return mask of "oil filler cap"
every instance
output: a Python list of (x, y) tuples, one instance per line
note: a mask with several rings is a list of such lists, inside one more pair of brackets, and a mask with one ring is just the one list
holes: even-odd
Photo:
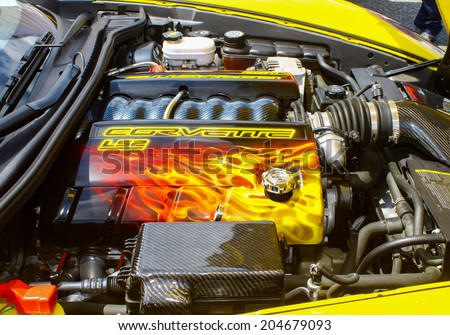
[(287, 201), (292, 197), (296, 184), (295, 176), (292, 172), (285, 169), (279, 168), (272, 168), (262, 174), (262, 183), (265, 189), (265, 195), (270, 199), (274, 201), (281, 202)]
[(244, 32), (237, 30), (231, 30), (233, 31), (229, 31), (225, 32), (224, 37), (224, 46), (237, 49), (244, 48), (246, 47), (246, 40)]

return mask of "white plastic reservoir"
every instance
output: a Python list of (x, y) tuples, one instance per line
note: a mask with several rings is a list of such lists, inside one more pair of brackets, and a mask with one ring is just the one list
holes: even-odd
[(213, 40), (206, 37), (183, 37), (177, 40), (164, 40), (162, 49), (164, 56), (170, 66), (180, 66), (187, 61), (194, 61), (197, 66), (206, 66), (210, 64), (214, 61), (215, 52), (216, 48)]

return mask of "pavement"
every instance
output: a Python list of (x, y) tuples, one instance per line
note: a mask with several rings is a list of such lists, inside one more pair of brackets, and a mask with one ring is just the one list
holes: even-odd
[[(349, 1), (366, 8), (377, 12), (395, 20), (410, 30), (418, 32), (417, 28), (414, 26), (413, 22), (418, 12), (421, 5), (421, 0), (353, 0)], [(437, 36), (435, 44), (442, 47), (446, 47), (448, 42), (448, 35), (444, 28), (442, 32)]]

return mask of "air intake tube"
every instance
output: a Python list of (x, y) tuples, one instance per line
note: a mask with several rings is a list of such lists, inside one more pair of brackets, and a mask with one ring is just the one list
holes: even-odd
[[(323, 111), (308, 115), (309, 119), (318, 140), (325, 133), (345, 134), (358, 133), (359, 142), (353, 145), (358, 146), (360, 150), (371, 145), (387, 145), (393, 143), (398, 143), (411, 146), (445, 164), (450, 166), (450, 114), (410, 101), (401, 102), (385, 101), (375, 101), (367, 102), (355, 97), (332, 104)], [(322, 134), (321, 129), (325, 129)]]
[(440, 161), (450, 167), (450, 114), (443, 111), (437, 110), (430, 107), (413, 102), (403, 102), (397, 104), (400, 121), (400, 130), (401, 132), (400, 143), (413, 146), (421, 151), (433, 156), (435, 159)]

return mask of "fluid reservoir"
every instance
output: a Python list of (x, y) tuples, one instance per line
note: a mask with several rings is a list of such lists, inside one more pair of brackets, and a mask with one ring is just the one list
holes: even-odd
[(180, 32), (172, 31), (164, 34), (165, 41), (163, 43), (163, 54), (170, 67), (178, 67), (189, 62), (193, 62), (197, 67), (210, 65), (214, 61), (214, 57), (216, 48), (213, 40), (209, 38), (200, 36), (194, 37), (184, 37)]

